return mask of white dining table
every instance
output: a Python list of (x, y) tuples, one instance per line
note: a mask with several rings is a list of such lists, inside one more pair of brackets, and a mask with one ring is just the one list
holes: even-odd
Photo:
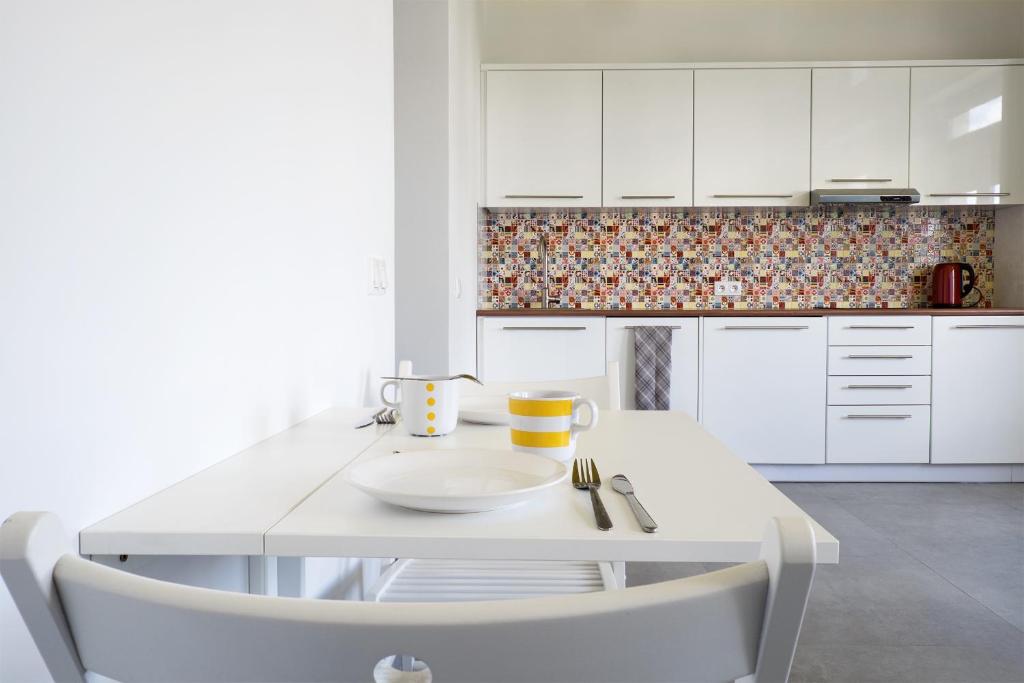
[[(517, 506), (473, 514), (438, 514), (405, 509), (384, 503), (348, 484), (342, 469), (275, 524), (265, 535), (265, 554), (278, 557), (329, 557), (465, 559), (654, 561), (730, 563), (757, 559), (767, 522), (771, 517), (806, 516), (815, 531), (818, 563), (838, 563), (839, 542), (781, 492), (683, 412), (602, 411), (597, 427), (580, 435), (576, 455), (593, 459), (606, 483), (600, 490), (614, 526), (608, 532), (597, 529), (588, 492), (574, 489), (568, 480)], [(460, 424), (453, 434), (435, 439), (408, 436), (399, 425), (373, 443), (355, 461), (388, 457), (395, 451), (465, 448), (510, 449), (509, 427)], [(660, 526), (655, 534), (642, 532), (624, 498), (606, 484), (618, 472), (630, 477), (638, 497)]]
[[(299, 594), (304, 558), (588, 559), (614, 561), (619, 573), (624, 562), (742, 562), (758, 558), (765, 526), (772, 516), (806, 516), (815, 531), (818, 563), (838, 563), (839, 542), (786, 496), (683, 412), (602, 411), (597, 428), (580, 436), (576, 455), (594, 459), (606, 483), (600, 491), (615, 526), (606, 532), (596, 528), (589, 496), (566, 481), (515, 507), (471, 514), (433, 514), (387, 505), (347, 484), (344, 471), (354, 462), (417, 449), (510, 448), (509, 427), (460, 424), (452, 435), (430, 438), (412, 437), (399, 425), (354, 429), (355, 420), (370, 413), (364, 408), (329, 409), (80, 531), (80, 553), (89, 556), (249, 556), (250, 584), (257, 593), (274, 584), (280, 594)], [(642, 533), (624, 497), (606, 485), (618, 472), (629, 476), (641, 501), (660, 525), (656, 534)]]

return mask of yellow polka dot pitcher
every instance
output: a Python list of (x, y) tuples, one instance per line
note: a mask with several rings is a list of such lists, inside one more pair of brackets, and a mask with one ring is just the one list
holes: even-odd
[[(399, 410), (401, 422), (410, 434), (416, 436), (441, 436), (451, 433), (457, 425), (459, 408), (459, 379), (463, 378), (478, 381), (470, 375), (460, 375), (458, 376), (414, 376), (398, 378), (387, 378), (381, 387), (381, 398), (384, 405)], [(387, 399), (388, 387), (394, 387), (395, 400)]]

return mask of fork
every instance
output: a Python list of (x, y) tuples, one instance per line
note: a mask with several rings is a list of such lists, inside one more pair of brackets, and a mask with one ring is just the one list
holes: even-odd
[(379, 425), (392, 425), (397, 423), (398, 411), (395, 409), (386, 409), (377, 414), (374, 415), (374, 422)]
[(611, 529), (613, 525), (605, 507), (598, 493), (601, 483), (598, 471), (592, 459), (574, 459), (572, 474), (572, 483), (575, 488), (589, 491), (596, 521), (598, 528), (605, 531)]

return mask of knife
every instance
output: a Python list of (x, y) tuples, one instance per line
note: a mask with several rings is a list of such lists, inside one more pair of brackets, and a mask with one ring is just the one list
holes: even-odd
[(371, 425), (375, 423), (377, 417), (383, 413), (387, 408), (381, 408), (367, 418), (356, 423), (354, 426), (355, 429), (360, 429)]

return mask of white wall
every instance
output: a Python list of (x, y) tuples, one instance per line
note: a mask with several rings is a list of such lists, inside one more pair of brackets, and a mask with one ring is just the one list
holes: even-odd
[(997, 58), (1024, 56), (1024, 2), (1017, 0), (687, 0), (487, 0), (481, 3), (483, 61), (517, 63), (570, 62), (646, 62)]
[(411, 360), (416, 373), (443, 374), (448, 372), (449, 284), (449, 161), (448, 0), (396, 0), (395, 16), (396, 272), (396, 345), (398, 360)]
[(1024, 206), (1014, 206), (996, 210), (996, 230), (994, 255), (994, 275), (995, 285), (994, 306), (1024, 308)]
[[(0, 11), (0, 361), (0, 519), (18, 509), (49, 509), (59, 514), (72, 532), (330, 405), (367, 403), (373, 378), (394, 367), (393, 298), (367, 295), (367, 257), (380, 254), (393, 266), (393, 132), (392, 5), (378, 0), (205, 0), (7, 0)], [(45, 681), (46, 675), (5, 589), (0, 589), (0, 681)]]
[(449, 229), (451, 290), (449, 320), (449, 364), (452, 372), (476, 372), (477, 244), (478, 201), (481, 193), (481, 53), (478, 4), (472, 0), (451, 0), (450, 5), (450, 148), (450, 214)]

